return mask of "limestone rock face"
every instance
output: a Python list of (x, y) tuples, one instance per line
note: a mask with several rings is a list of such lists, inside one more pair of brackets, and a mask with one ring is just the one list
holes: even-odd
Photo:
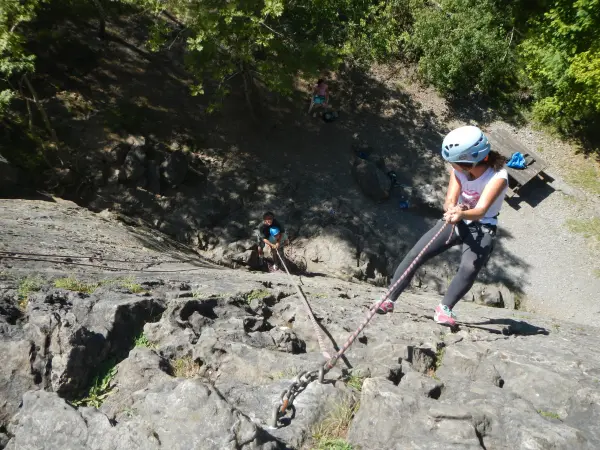
[[(77, 449), (257, 449), (312, 448), (312, 439), (345, 410), (340, 436), (356, 448), (390, 449), (511, 448), (600, 449), (600, 339), (595, 329), (552, 321), (532, 314), (462, 302), (455, 309), (461, 321), (456, 331), (433, 323), (433, 307), (440, 301), (436, 295), (402, 294), (392, 315), (376, 316), (326, 377), (326, 383), (311, 382), (294, 400), (294, 409), (274, 428), (270, 426), (272, 411), (297, 374), (318, 369), (324, 362), (315, 330), (286, 274), (255, 274), (214, 266), (157, 232), (118, 223), (108, 214), (93, 214), (70, 203), (0, 201), (0, 246), (5, 254), (0, 261), (0, 447), (13, 450), (46, 448)], [(361, 322), (382, 289), (321, 276), (296, 278), (311, 304), (329, 353), (340, 347)], [(5, 257), (15, 251), (45, 255), (29, 260)], [(55, 282), (69, 276), (70, 282)]]

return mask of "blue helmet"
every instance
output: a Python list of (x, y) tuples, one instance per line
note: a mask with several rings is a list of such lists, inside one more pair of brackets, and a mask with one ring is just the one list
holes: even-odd
[(279, 228), (275, 227), (271, 227), (270, 230), (270, 234), (271, 236), (275, 236), (279, 234), (280, 232)]
[(451, 163), (477, 164), (483, 160), (490, 153), (490, 144), (487, 138), (479, 128), (474, 126), (464, 126), (453, 130), (447, 134), (442, 143), (442, 155), (445, 160)]

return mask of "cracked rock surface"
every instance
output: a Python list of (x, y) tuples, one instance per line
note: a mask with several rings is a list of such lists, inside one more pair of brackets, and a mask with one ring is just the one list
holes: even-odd
[[(376, 316), (322, 383), (313, 382), (294, 400), (295, 416), (274, 428), (268, 426), (273, 408), (298, 372), (317, 369), (324, 362), (313, 327), (286, 274), (265, 275), (212, 267), (166, 240), (63, 203), (3, 201), (0, 223), (3, 229), (19, 220), (28, 225), (0, 235), (0, 248), (6, 252), (28, 249), (30, 253), (60, 255), (49, 262), (1, 257), (0, 266), (0, 449), (259, 449), (312, 448), (314, 430), (342, 405), (354, 408), (345, 439), (356, 449), (600, 449), (600, 339), (592, 328), (549, 320), (532, 314), (460, 302), (458, 309), (460, 327), (454, 331), (433, 323), (433, 309), (440, 299), (434, 295), (402, 294), (393, 314)], [(370, 305), (384, 290), (370, 286), (316, 276), (295, 278), (310, 301), (330, 353), (339, 348), (364, 319)], [(107, 365), (116, 369), (97, 408), (79, 404)], [(55, 279), (69, 276), (101, 284), (91, 293), (54, 287)], [(40, 276), (39, 285), (23, 299), (23, 278)], [(93, 255), (87, 266), (67, 263), (66, 257)], [(50, 239), (46, 230), (67, 229), (69, 239)], [(100, 256), (120, 261), (112, 270), (98, 261)], [(113, 281), (125, 275), (133, 278), (138, 288)]]

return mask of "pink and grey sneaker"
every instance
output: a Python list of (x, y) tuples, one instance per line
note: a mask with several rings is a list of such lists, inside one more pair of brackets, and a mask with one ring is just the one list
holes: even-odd
[(378, 307), (376, 312), (380, 314), (385, 314), (393, 312), (394, 307), (394, 303), (390, 300), (385, 300)]
[(436, 323), (447, 325), (454, 327), (456, 324), (456, 315), (446, 305), (440, 304), (435, 309), (434, 319)]

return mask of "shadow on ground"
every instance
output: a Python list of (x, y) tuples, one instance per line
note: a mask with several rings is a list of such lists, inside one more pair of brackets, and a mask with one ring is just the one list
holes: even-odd
[[(462, 322), (458, 325), (466, 327), (480, 329), (488, 332), (494, 334), (525, 336), (538, 335), (538, 334), (549, 335), (549, 331), (545, 328), (536, 326), (521, 320), (515, 320), (507, 318), (503, 318), (499, 319), (489, 319), (483, 322), (469, 323)], [(492, 328), (486, 327), (486, 325), (501, 326), (500, 328)]]
[(506, 202), (513, 208), (516, 210), (520, 210), (520, 203), (523, 202), (527, 203), (530, 207), (536, 207), (556, 191), (556, 189), (545, 180), (539, 177), (536, 177), (529, 182), (519, 190), (518, 195), (511, 198), (507, 198)]

